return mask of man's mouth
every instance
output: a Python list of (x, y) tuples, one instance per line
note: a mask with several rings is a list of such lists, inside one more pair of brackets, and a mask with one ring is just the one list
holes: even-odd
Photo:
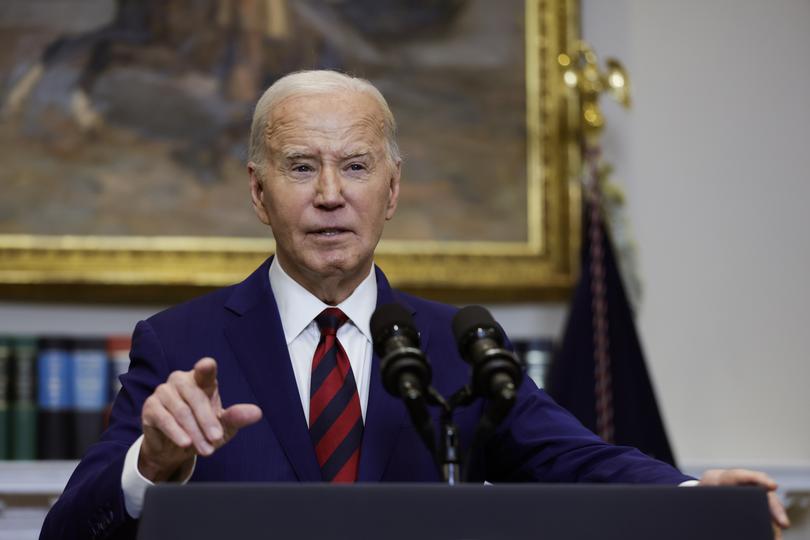
[(329, 227), (327, 228), (322, 228), (313, 230), (312, 233), (322, 237), (334, 237), (350, 232), (348, 229), (333, 227)]

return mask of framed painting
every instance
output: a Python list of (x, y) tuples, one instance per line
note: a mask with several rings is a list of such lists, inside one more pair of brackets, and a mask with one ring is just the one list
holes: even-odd
[[(396, 287), (445, 301), (561, 300), (569, 291), (575, 278), (580, 227), (576, 103), (566, 95), (556, 57), (579, 37), (577, 0), (440, 0), (415, 4), (402, 0), (293, 1), (289, 0), (175, 0), (156, 2), (62, 0), (58, 2), (9, 2), (0, 18), (0, 163), (0, 297), (7, 299), (170, 302), (242, 279), (275, 249), (270, 231), (259, 224), (250, 207), (245, 158), (252, 107), (262, 90), (283, 74), (297, 69), (331, 68), (366, 77), (384, 93), (398, 121), (398, 141), (404, 157), (400, 206), (386, 229), (375, 259)], [(49, 3), (74, 11), (64, 18)]]

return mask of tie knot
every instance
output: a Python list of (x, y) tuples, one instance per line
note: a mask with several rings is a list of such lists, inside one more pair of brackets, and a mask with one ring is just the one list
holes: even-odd
[(336, 335), (337, 330), (349, 319), (339, 308), (327, 308), (320, 313), (315, 319), (317, 323), (322, 335)]

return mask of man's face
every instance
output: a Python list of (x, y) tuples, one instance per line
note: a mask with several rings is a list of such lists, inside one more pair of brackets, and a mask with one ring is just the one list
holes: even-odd
[(383, 113), (375, 100), (364, 94), (349, 91), (329, 94), (293, 96), (282, 101), (271, 112), (266, 136), (267, 152), (266, 166), (258, 171), (253, 163), (249, 166), (254, 207), (260, 220), (272, 228), (277, 245), (277, 256), (285, 271), (310, 290), (321, 287), (320, 282), (329, 278), (359, 282), (370, 270), (374, 250), (381, 236), (384, 223), (394, 215), (399, 191), (400, 164), (392, 162), (388, 156), (383, 124)]

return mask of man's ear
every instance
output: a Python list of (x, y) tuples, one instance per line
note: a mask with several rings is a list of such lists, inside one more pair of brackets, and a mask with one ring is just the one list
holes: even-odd
[(401, 160), (398, 159), (393, 165), (391, 175), (389, 179), (389, 197), (385, 217), (386, 215), (386, 221), (392, 219), (395, 213), (397, 207), (400, 187), (401, 167)]
[(266, 225), (270, 225), (269, 215), (264, 204), (264, 199), (265, 193), (262, 178), (262, 174), (259, 170), (259, 166), (252, 161), (247, 164), (249, 176), (249, 181), (252, 203), (254, 211), (261, 222)]

